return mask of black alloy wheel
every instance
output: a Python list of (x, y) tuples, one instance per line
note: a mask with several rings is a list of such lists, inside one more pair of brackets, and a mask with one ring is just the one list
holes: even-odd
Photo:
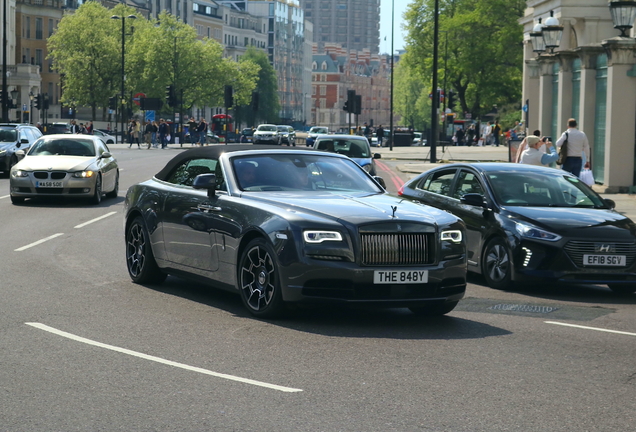
[(118, 196), (119, 184), (119, 172), (117, 169), (114, 187), (112, 191), (106, 194), (107, 197), (111, 198), (115, 198)]
[(509, 289), (512, 284), (512, 270), (511, 253), (503, 238), (497, 237), (489, 241), (483, 253), (482, 262), (482, 273), (486, 280), (488, 286), (495, 289), (504, 290)]
[(615, 293), (619, 295), (630, 295), (636, 292), (636, 284), (608, 284), (608, 287)]
[(166, 279), (167, 275), (160, 270), (154, 257), (150, 244), (150, 238), (142, 216), (137, 216), (129, 226), (126, 232), (126, 262), (129, 275), (133, 282), (140, 284), (149, 283), (160, 284)]
[(263, 238), (256, 238), (249, 243), (243, 252), (240, 261), (238, 280), (242, 301), (248, 310), (255, 316), (262, 318), (275, 318), (281, 316), (284, 310), (284, 305), (280, 286), (279, 273), (273, 248)]
[(91, 200), (93, 204), (98, 205), (101, 203), (102, 197), (102, 178), (100, 173), (98, 173), (96, 178), (94, 190), (94, 194)]
[(433, 317), (440, 316), (444, 315), (452, 311), (457, 305), (460, 301), (454, 301), (441, 304), (430, 305), (424, 306), (410, 307), (409, 310), (416, 315)]

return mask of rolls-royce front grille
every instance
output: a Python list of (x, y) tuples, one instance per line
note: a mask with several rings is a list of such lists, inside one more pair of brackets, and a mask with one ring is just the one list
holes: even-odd
[(434, 257), (430, 246), (434, 244), (431, 240), (433, 234), (360, 234), (361, 248), (361, 264), (366, 266), (389, 265), (416, 265), (429, 264), (433, 262)]
[(636, 243), (630, 243), (602, 242), (602, 245), (612, 247), (609, 250), (597, 251), (595, 246), (601, 244), (600, 242), (570, 241), (565, 245), (564, 249), (567, 254), (572, 260), (576, 266), (583, 267), (583, 255), (622, 255), (626, 256), (626, 266), (631, 266), (634, 262), (636, 258)]

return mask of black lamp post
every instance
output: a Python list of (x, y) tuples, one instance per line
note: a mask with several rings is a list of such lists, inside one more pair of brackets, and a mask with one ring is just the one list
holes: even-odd
[(612, 1), (608, 3), (614, 25), (615, 28), (621, 31), (621, 37), (628, 37), (626, 31), (632, 28), (635, 20), (636, 20), (636, 1), (628, 0), (626, 1)]
[(8, 109), (9, 111), (8, 102), (7, 75), (7, 5), (7, 0), (3, 0), (3, 19), (2, 28), (3, 26), (2, 35), (2, 102), (2, 122), (9, 122), (8, 115)]
[(431, 121), (430, 144), (430, 163), (437, 163), (436, 153), (437, 133), (437, 128), (439, 120), (439, 99), (437, 91), (438, 87), (438, 53), (439, 31), (439, 0), (435, 0), (434, 15), (433, 56), (432, 77), (432, 108)]
[(122, 139), (121, 142), (124, 143), (124, 138), (125, 122), (124, 116), (125, 108), (124, 110), (125, 90), (124, 88), (125, 80), (125, 22), (126, 18), (131, 19), (136, 19), (137, 17), (131, 14), (127, 17), (122, 17), (115, 15), (112, 16), (111, 19), (120, 19), (122, 23), (121, 55), (121, 100), (118, 106), (120, 110), (121, 128)]
[(559, 23), (558, 19), (554, 17), (554, 11), (550, 11), (550, 16), (545, 22), (545, 24), (541, 30), (546, 49), (550, 49), (550, 52), (553, 53), (555, 48), (559, 47), (564, 28)]
[[(389, 131), (389, 136), (388, 138), (390, 151), (393, 151), (394, 127), (393, 117), (394, 103), (393, 93), (394, 89), (394, 26), (394, 0), (392, 0), (392, 16), (391, 20), (392, 24), (391, 30), (392, 34), (391, 41), (391, 54), (390, 72), (391, 76), (390, 79), (390, 108)], [(351, 126), (349, 123), (349, 131), (351, 130)], [(349, 117), (350, 120), (350, 114)]]

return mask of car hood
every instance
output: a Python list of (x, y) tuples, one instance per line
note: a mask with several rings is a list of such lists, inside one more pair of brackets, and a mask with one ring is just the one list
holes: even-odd
[(95, 157), (65, 156), (27, 156), (15, 166), (15, 168), (30, 171), (34, 171), (41, 170), (46, 171), (50, 170), (71, 171), (78, 171), (83, 170), (90, 166), (95, 161)]
[(549, 207), (508, 207), (507, 209), (513, 217), (529, 222), (537, 226), (562, 235), (569, 235), (577, 237), (585, 237), (618, 240), (631, 240), (625, 236), (627, 230), (632, 236), (636, 235), (636, 225), (628, 218), (615, 211), (607, 209), (577, 208)]
[(15, 145), (17, 143), (13, 142), (0, 142), (0, 150), (4, 150)]
[(359, 165), (362, 166), (364, 166), (372, 163), (373, 159), (371, 158), (350, 158), (354, 161)]
[[(454, 222), (457, 218), (449, 213), (431, 207), (394, 197), (387, 194), (361, 195), (351, 195), (320, 192), (290, 193), (272, 193), (268, 192), (266, 197), (261, 192), (244, 194), (247, 199), (252, 199), (290, 211), (340, 221), (345, 221), (359, 225), (366, 223), (386, 220), (405, 221), (415, 221), (435, 225), (441, 222), (445, 224)], [(396, 208), (394, 219), (392, 206)]]

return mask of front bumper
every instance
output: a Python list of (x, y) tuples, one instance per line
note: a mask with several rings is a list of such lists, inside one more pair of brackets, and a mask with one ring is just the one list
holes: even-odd
[(279, 140), (278, 136), (274, 135), (275, 136), (256, 136), (256, 134), (253, 138), (255, 144), (259, 143), (278, 144), (279, 144)]
[[(633, 254), (629, 252), (625, 253), (627, 265), (619, 267), (595, 266), (586, 266), (582, 264), (582, 253), (577, 254), (568, 249), (567, 245), (573, 243), (566, 241), (555, 244), (522, 240), (514, 252), (515, 273), (513, 277), (516, 282), (528, 282), (534, 280), (549, 280), (557, 282), (576, 284), (636, 284), (636, 245), (631, 248), (635, 250)], [(594, 250), (590, 250), (586, 253), (594, 254)]]
[[(307, 258), (300, 262), (281, 268), (282, 293), (284, 301), (299, 303), (331, 303), (362, 304), (386, 307), (412, 307), (420, 305), (457, 301), (464, 296), (466, 288), (466, 265), (465, 256), (460, 258), (444, 261), (436, 265), (425, 265), (416, 267), (363, 267), (353, 262), (333, 262)], [(409, 284), (404, 283), (382, 284), (374, 284), (374, 274), (375, 270), (428, 270), (428, 282)]]
[[(28, 177), (11, 177), (10, 182), (10, 196), (26, 198), (32, 197), (55, 196), (90, 197), (94, 195), (95, 188), (96, 176), (89, 178), (74, 178), (70, 173), (66, 173), (65, 177), (60, 179), (51, 179), (49, 174), (49, 179), (38, 179), (34, 177), (34, 173), (29, 173)], [(50, 182), (59, 182), (59, 187), (40, 187), (40, 182)]]

